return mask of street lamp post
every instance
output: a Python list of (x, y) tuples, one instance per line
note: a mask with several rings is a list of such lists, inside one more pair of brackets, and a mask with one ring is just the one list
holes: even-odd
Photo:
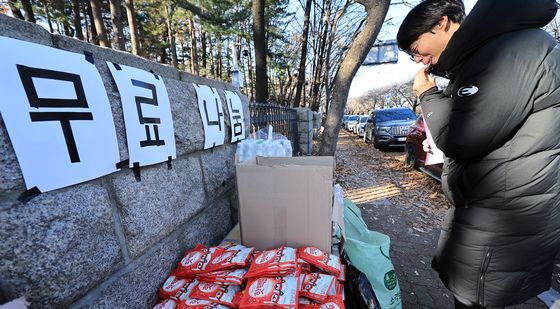
[(238, 65), (237, 48), (237, 47), (241, 45), (238, 43), (232, 42), (231, 46), (232, 50), (233, 61), (232, 74), (232, 85), (237, 88), (239, 89), (240, 84), (239, 79), (239, 69)]

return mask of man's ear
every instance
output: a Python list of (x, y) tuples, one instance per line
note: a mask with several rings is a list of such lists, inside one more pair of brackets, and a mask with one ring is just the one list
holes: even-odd
[(440, 30), (447, 32), (449, 29), (451, 25), (450, 20), (449, 22), (448, 16), (445, 15), (440, 18), (440, 19), (437, 26), (437, 29)]

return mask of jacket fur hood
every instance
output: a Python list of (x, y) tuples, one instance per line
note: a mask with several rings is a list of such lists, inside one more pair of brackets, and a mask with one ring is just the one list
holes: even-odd
[(540, 28), (548, 24), (555, 16), (559, 5), (553, 0), (479, 0), (450, 40), (447, 47), (443, 52), (438, 62), (434, 66), (434, 74), (452, 79), (457, 69), (475, 52), (494, 38), (505, 33), (526, 29), (536, 28)]

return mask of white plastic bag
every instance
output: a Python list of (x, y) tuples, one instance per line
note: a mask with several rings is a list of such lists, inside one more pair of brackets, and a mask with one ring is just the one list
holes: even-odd
[(284, 136), (278, 133), (273, 133), (271, 125), (258, 131), (250, 138), (245, 139), (238, 143), (236, 152), (239, 162), (243, 162), (254, 158), (258, 156), (269, 157), (292, 157), (292, 146), (290, 141)]

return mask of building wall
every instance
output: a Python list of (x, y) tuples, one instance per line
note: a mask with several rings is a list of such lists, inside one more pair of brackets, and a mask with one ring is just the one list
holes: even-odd
[[(64, 36), (50, 34), (38, 25), (0, 15), (0, 35), (78, 53), (91, 52), (103, 81), (113, 112), (121, 160), (128, 159), (123, 115), (119, 93), (105, 62), (109, 61), (153, 72), (164, 79), (171, 105), (178, 159), (172, 161), (171, 169), (164, 163), (141, 168), (141, 181), (137, 181), (131, 169), (125, 168), (104, 177), (38, 195), (24, 204), (17, 199), (27, 189), (4, 123), (0, 116), (0, 297), (4, 302), (24, 295), (32, 303), (31, 308), (149, 308), (155, 304), (157, 290), (178, 262), (184, 250), (197, 244), (215, 245), (229, 231), (237, 219), (237, 204), (234, 170), (235, 144), (230, 144), (229, 117), (225, 103), (224, 90), (237, 91), (232, 85), (195, 76), (127, 53), (96, 46)], [(193, 83), (202, 84), (216, 88), (222, 99), (226, 124), (226, 141), (224, 145), (203, 151), (204, 133)], [(243, 103), (247, 132), (249, 123), (248, 99), (239, 93)]]

